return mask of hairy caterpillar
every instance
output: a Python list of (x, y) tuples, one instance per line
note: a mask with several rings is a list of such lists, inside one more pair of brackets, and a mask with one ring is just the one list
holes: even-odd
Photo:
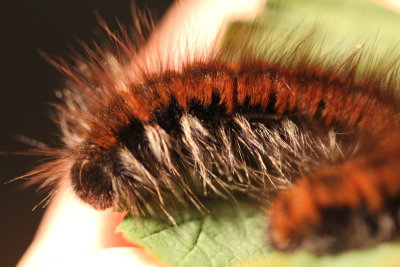
[[(237, 192), (264, 202), (275, 191), (294, 185), (293, 189), (280, 193), (270, 207), (271, 219), (270, 234), (271, 244), (280, 249), (292, 249), (300, 246), (316, 252), (336, 251), (341, 249), (365, 246), (365, 238), (373, 243), (393, 238), (399, 232), (398, 199), (400, 187), (398, 180), (399, 157), (398, 108), (396, 65), (367, 73), (361, 79), (356, 77), (359, 54), (349, 56), (344, 64), (334, 63), (319, 66), (308, 57), (310, 47), (307, 41), (287, 49), (285, 53), (277, 54), (267, 51), (264, 58), (246, 52), (238, 59), (216, 53), (208, 58), (194, 60), (177, 69), (161, 68), (156, 74), (136, 70), (135, 76), (127, 71), (138, 50), (128, 39), (122, 40), (114, 36), (119, 52), (115, 54), (99, 49), (100, 54), (88, 50), (88, 58), (77, 57), (74, 68), (52, 61), (68, 77), (67, 88), (63, 93), (64, 104), (57, 105), (59, 112), (58, 120), (63, 136), (64, 148), (43, 151), (57, 159), (30, 173), (45, 184), (69, 182), (79, 197), (96, 208), (104, 209), (112, 206), (139, 214), (156, 214), (160, 208), (166, 215), (177, 206), (192, 206), (202, 212), (207, 212), (202, 205), (202, 197), (233, 198)], [(361, 229), (356, 237), (347, 235), (355, 228)], [(61, 169), (66, 170), (69, 180), (57, 172)], [(351, 192), (343, 196), (334, 190)]]

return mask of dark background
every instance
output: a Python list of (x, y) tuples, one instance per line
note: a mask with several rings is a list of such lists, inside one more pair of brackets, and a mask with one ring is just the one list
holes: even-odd
[[(124, 25), (129, 25), (131, 21), (130, 10), (132, 0), (120, 0), (116, 1), (102, 0), (78, 0), (58, 1), (50, 0), (22, 1), (2, 0), (0, 11), (0, 111), (0, 151), (26, 151), (31, 147), (16, 139), (17, 133), (51, 145), (57, 144), (56, 129), (48, 117), (49, 111), (49, 103), (56, 101), (54, 94), (55, 89), (62, 88), (62, 77), (37, 52), (41, 50), (54, 55), (67, 55), (68, 45), (79, 47), (78, 40), (82, 40), (88, 43), (94, 38), (98, 38), (105, 35), (95, 20), (94, 11), (98, 11), (101, 16), (107, 21), (111, 29), (117, 29), (116, 17)], [(31, 211), (45, 195), (37, 193), (34, 186), (23, 190), (21, 181), (5, 184), (10, 179), (25, 173), (37, 166), (39, 159), (32, 156), (0, 155), (0, 266), (14, 266), (23, 253), (31, 242), (44, 210), (41, 206)], [(155, 18), (160, 18), (173, 0), (137, 0), (136, 5), (141, 9), (147, 7)]]

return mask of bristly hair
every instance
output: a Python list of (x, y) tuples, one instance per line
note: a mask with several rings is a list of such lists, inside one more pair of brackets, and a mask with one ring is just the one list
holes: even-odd
[[(233, 51), (214, 52), (209, 56), (201, 56), (177, 69), (162, 65), (156, 72), (149, 72), (144, 64), (137, 63), (139, 49), (153, 24), (142, 16), (141, 23), (136, 23), (139, 43), (133, 42), (124, 29), (118, 36), (101, 23), (115, 45), (114, 49), (104, 49), (97, 45), (93, 51), (85, 45), (86, 56), (74, 55), (75, 64), (70, 65), (61, 60), (49, 60), (67, 77), (65, 89), (61, 94), (62, 102), (57, 105), (57, 122), (61, 131), (63, 144), (62, 148), (45, 150), (56, 159), (27, 174), (45, 185), (69, 184), (83, 201), (98, 209), (113, 207), (140, 215), (157, 215), (160, 209), (174, 222), (171, 212), (178, 207), (193, 207), (203, 213), (207, 212), (202, 201), (206, 196), (232, 200), (239, 193), (267, 205), (278, 191), (278, 196), (271, 206), (270, 240), (276, 248), (286, 250), (302, 246), (316, 252), (333, 252), (341, 249), (365, 246), (362, 239), (350, 240), (348, 230), (356, 225), (363, 225), (364, 236), (378, 242), (392, 238), (399, 233), (400, 182), (397, 173), (400, 162), (400, 149), (391, 147), (391, 140), (399, 140), (399, 131), (398, 64), (385, 58), (379, 67), (366, 69), (360, 76), (358, 71), (362, 57), (362, 48), (334, 62), (318, 53), (318, 45), (310, 34), (285, 47), (272, 43), (265, 49), (254, 48), (249, 42), (244, 42), (239, 56)], [(329, 192), (339, 187), (354, 192), (356, 200), (331, 196)], [(327, 191), (332, 200), (317, 199), (313, 190)], [(378, 193), (382, 204), (368, 210), (370, 200)], [(338, 218), (332, 215), (344, 208), (350, 215), (345, 218)], [(365, 213), (376, 218), (359, 224)], [(367, 163), (381, 166), (381, 171), (370, 170)], [(343, 185), (337, 181), (347, 180), (351, 184)], [(395, 188), (388, 194), (388, 183)], [(300, 199), (300, 204), (297, 208), (294, 199)], [(379, 162), (380, 151), (385, 162)], [(371, 184), (380, 190), (369, 190)], [(381, 223), (383, 217), (391, 223)], [(387, 129), (393, 129), (394, 135), (389, 134)], [(334, 239), (339, 232), (341, 238)]]

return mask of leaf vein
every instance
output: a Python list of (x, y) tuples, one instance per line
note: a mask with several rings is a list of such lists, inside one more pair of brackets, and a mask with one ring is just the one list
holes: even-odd
[[(183, 258), (181, 261), (182, 262), (188, 257), (197, 246), (200, 236), (203, 230), (204, 220), (200, 220), (200, 224), (199, 229), (196, 234), (196, 237), (194, 241), (192, 246), (189, 251)], [(199, 249), (204, 255), (204, 252), (199, 248)]]

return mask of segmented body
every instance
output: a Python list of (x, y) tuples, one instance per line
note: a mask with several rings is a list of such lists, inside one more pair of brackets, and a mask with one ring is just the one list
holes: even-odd
[[(94, 84), (100, 91), (71, 96), (61, 118), (73, 125), (82, 111), (81, 104), (89, 114), (84, 121), (86, 128), (77, 130), (79, 142), (68, 149), (73, 163), (70, 174), (73, 187), (82, 199), (97, 208), (103, 209), (115, 205), (133, 212), (156, 214), (159, 208), (167, 214), (177, 205), (193, 206), (203, 213), (202, 198), (210, 195), (225, 199), (241, 193), (267, 203), (273, 192), (294, 185), (292, 189), (279, 194), (270, 207), (270, 238), (273, 245), (281, 249), (291, 249), (300, 245), (318, 253), (368, 245), (366, 239), (373, 243), (393, 238), (399, 231), (399, 202), (400, 184), (398, 175), (400, 163), (399, 132), (399, 102), (395, 95), (393, 85), (365, 80), (356, 80), (351, 72), (346, 73), (328, 69), (321, 69), (305, 64), (296, 68), (269, 63), (259, 60), (247, 60), (236, 64), (217, 61), (192, 63), (179, 71), (166, 71), (160, 74), (146, 76), (143, 82), (127, 84), (122, 88), (105, 87), (102, 83)], [(349, 237), (348, 232), (356, 228), (365, 229), (358, 237)], [(75, 87), (74, 91), (85, 92), (86, 88)]]

